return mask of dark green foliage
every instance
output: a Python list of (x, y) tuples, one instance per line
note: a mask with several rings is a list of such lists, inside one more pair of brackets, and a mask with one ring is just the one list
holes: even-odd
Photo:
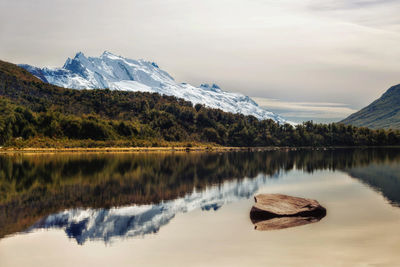
[(0, 61), (0, 145), (12, 145), (21, 140), (33, 140), (47, 138), (58, 140), (124, 141), (123, 144), (137, 145), (136, 140), (148, 140), (153, 147), (170, 142), (200, 142), (213, 143), (226, 146), (327, 146), (400, 145), (400, 132), (391, 130), (373, 130), (366, 128), (359, 128), (342, 124), (314, 124), (310, 122), (294, 126), (288, 124), (280, 125), (271, 120), (258, 121), (255, 117), (229, 113), (216, 109), (207, 108), (198, 104), (194, 106), (190, 102), (170, 96), (149, 93), (103, 90), (75, 90), (62, 88), (41, 82), (23, 69), (12, 64)]

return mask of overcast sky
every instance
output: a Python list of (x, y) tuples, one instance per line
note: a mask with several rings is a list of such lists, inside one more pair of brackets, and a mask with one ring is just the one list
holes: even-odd
[(134, 59), (141, 58), (154, 61), (179, 81), (197, 85), (206, 82), (219, 84), (224, 90), (238, 92), (254, 97), (260, 104), (292, 118), (304, 116), (321, 121), (341, 118), (377, 99), (389, 86), (400, 83), (400, 1), (395, 0), (195, 0), (46, 0), (0, 0), (0, 59), (16, 63), (25, 63), (41, 66), (62, 66), (67, 57), (72, 57), (79, 50), (90, 56), (98, 56), (105, 50)]

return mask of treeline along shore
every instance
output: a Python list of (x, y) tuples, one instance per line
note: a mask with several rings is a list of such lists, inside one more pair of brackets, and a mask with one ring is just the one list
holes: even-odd
[(337, 123), (325, 124), (316, 124), (311, 122), (295, 125), (287, 124), (279, 124), (272, 120), (259, 120), (255, 117), (229, 113), (216, 109), (211, 109), (199, 104), (194, 105), (190, 102), (171, 96), (140, 92), (112, 91), (107, 89), (91, 90), (78, 90), (61, 88), (41, 81), (25, 70), (13, 64), (0, 61), (0, 147), (55, 147), (62, 148), (95, 147), (198, 147), (205, 146), (248, 147), (284, 146), (292, 147), (307, 146), (377, 146), (400, 145), (400, 130), (376, 130)]

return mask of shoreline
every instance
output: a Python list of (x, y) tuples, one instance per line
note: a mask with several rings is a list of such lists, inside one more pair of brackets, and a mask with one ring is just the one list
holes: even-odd
[(143, 153), (154, 152), (234, 152), (247, 151), (251, 152), (264, 151), (279, 151), (314, 150), (348, 149), (351, 148), (400, 148), (400, 146), (343, 146), (321, 147), (245, 147), (199, 146), (190, 147), (179, 146), (175, 147), (102, 147), (86, 148), (82, 147), (70, 148), (36, 148), (32, 147), (22, 148), (8, 148), (0, 147), (0, 154), (23, 153), (112, 153), (135, 152)]
[(71, 153), (77, 153), (81, 152), (85, 153), (94, 152), (108, 153), (119, 152), (217, 152), (250, 151), (267, 151), (284, 149), (288, 149), (290, 148), (276, 147), (212, 147), (208, 146), (190, 147), (186, 147), (180, 146), (178, 147), (105, 147), (85, 148), (81, 147), (73, 148), (31, 148), (33, 147), (25, 148), (0, 148), (0, 154), (13, 153), (62, 153), (66, 152)]

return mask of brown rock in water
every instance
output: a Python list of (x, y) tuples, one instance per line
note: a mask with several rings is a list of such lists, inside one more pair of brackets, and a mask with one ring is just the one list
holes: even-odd
[(262, 194), (255, 196), (255, 203), (250, 212), (250, 217), (257, 230), (269, 230), (282, 229), (317, 222), (326, 215), (326, 209), (319, 204), (316, 200), (294, 197), (278, 194)]

